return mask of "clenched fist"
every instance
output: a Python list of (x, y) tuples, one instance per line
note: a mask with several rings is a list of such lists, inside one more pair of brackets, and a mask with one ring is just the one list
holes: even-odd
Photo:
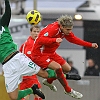
[(92, 43), (92, 47), (94, 48), (98, 48), (98, 44), (96, 43)]
[(61, 38), (57, 38), (56, 41), (57, 43), (61, 43), (63, 40)]

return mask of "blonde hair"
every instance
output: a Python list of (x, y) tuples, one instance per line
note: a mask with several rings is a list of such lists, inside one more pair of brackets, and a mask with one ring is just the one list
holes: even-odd
[(62, 15), (61, 17), (57, 19), (58, 23), (64, 27), (72, 27), (73, 25), (73, 20), (71, 16), (65, 15), (66, 16)]

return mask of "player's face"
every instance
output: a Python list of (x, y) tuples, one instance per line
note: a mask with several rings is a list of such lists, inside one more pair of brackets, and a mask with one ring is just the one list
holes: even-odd
[(64, 34), (69, 35), (72, 30), (73, 26), (71, 27), (66, 27), (60, 26), (61, 30)]
[(33, 27), (32, 32), (30, 32), (31, 35), (33, 39), (36, 39), (40, 31), (40, 29), (38, 28), (34, 28)]

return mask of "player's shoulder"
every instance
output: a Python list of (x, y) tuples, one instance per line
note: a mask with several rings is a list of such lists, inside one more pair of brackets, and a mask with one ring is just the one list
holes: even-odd
[(51, 23), (48, 28), (48, 30), (52, 31), (51, 30), (54, 32), (58, 32), (60, 30), (60, 26), (56, 20), (55, 22)]
[(34, 40), (30, 35), (26, 41), (26, 44), (33, 44), (34, 42)]
[(56, 21), (52, 23), (51, 22), (52, 27), (57, 27), (58, 28), (59, 27), (59, 23)]
[(44, 28), (52, 28), (59, 27), (59, 25), (57, 21), (54, 22), (49, 24)]
[(25, 42), (28, 42), (32, 40), (31, 36), (29, 36)]

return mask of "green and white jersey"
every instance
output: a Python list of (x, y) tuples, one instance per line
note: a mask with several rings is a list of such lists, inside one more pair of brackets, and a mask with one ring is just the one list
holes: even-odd
[(8, 55), (17, 50), (17, 46), (16, 43), (15, 45), (13, 41), (10, 33), (8, 27), (5, 26), (4, 28), (2, 25), (2, 30), (0, 30), (0, 60), (1, 64), (3, 61)]
[(8, 0), (5, 0), (5, 12), (1, 18), (0, 19), (0, 63), (2, 63), (7, 56), (10, 56), (8, 55), (17, 50), (17, 46), (13, 41), (8, 27), (10, 22), (11, 14), (11, 10), (10, 5)]

